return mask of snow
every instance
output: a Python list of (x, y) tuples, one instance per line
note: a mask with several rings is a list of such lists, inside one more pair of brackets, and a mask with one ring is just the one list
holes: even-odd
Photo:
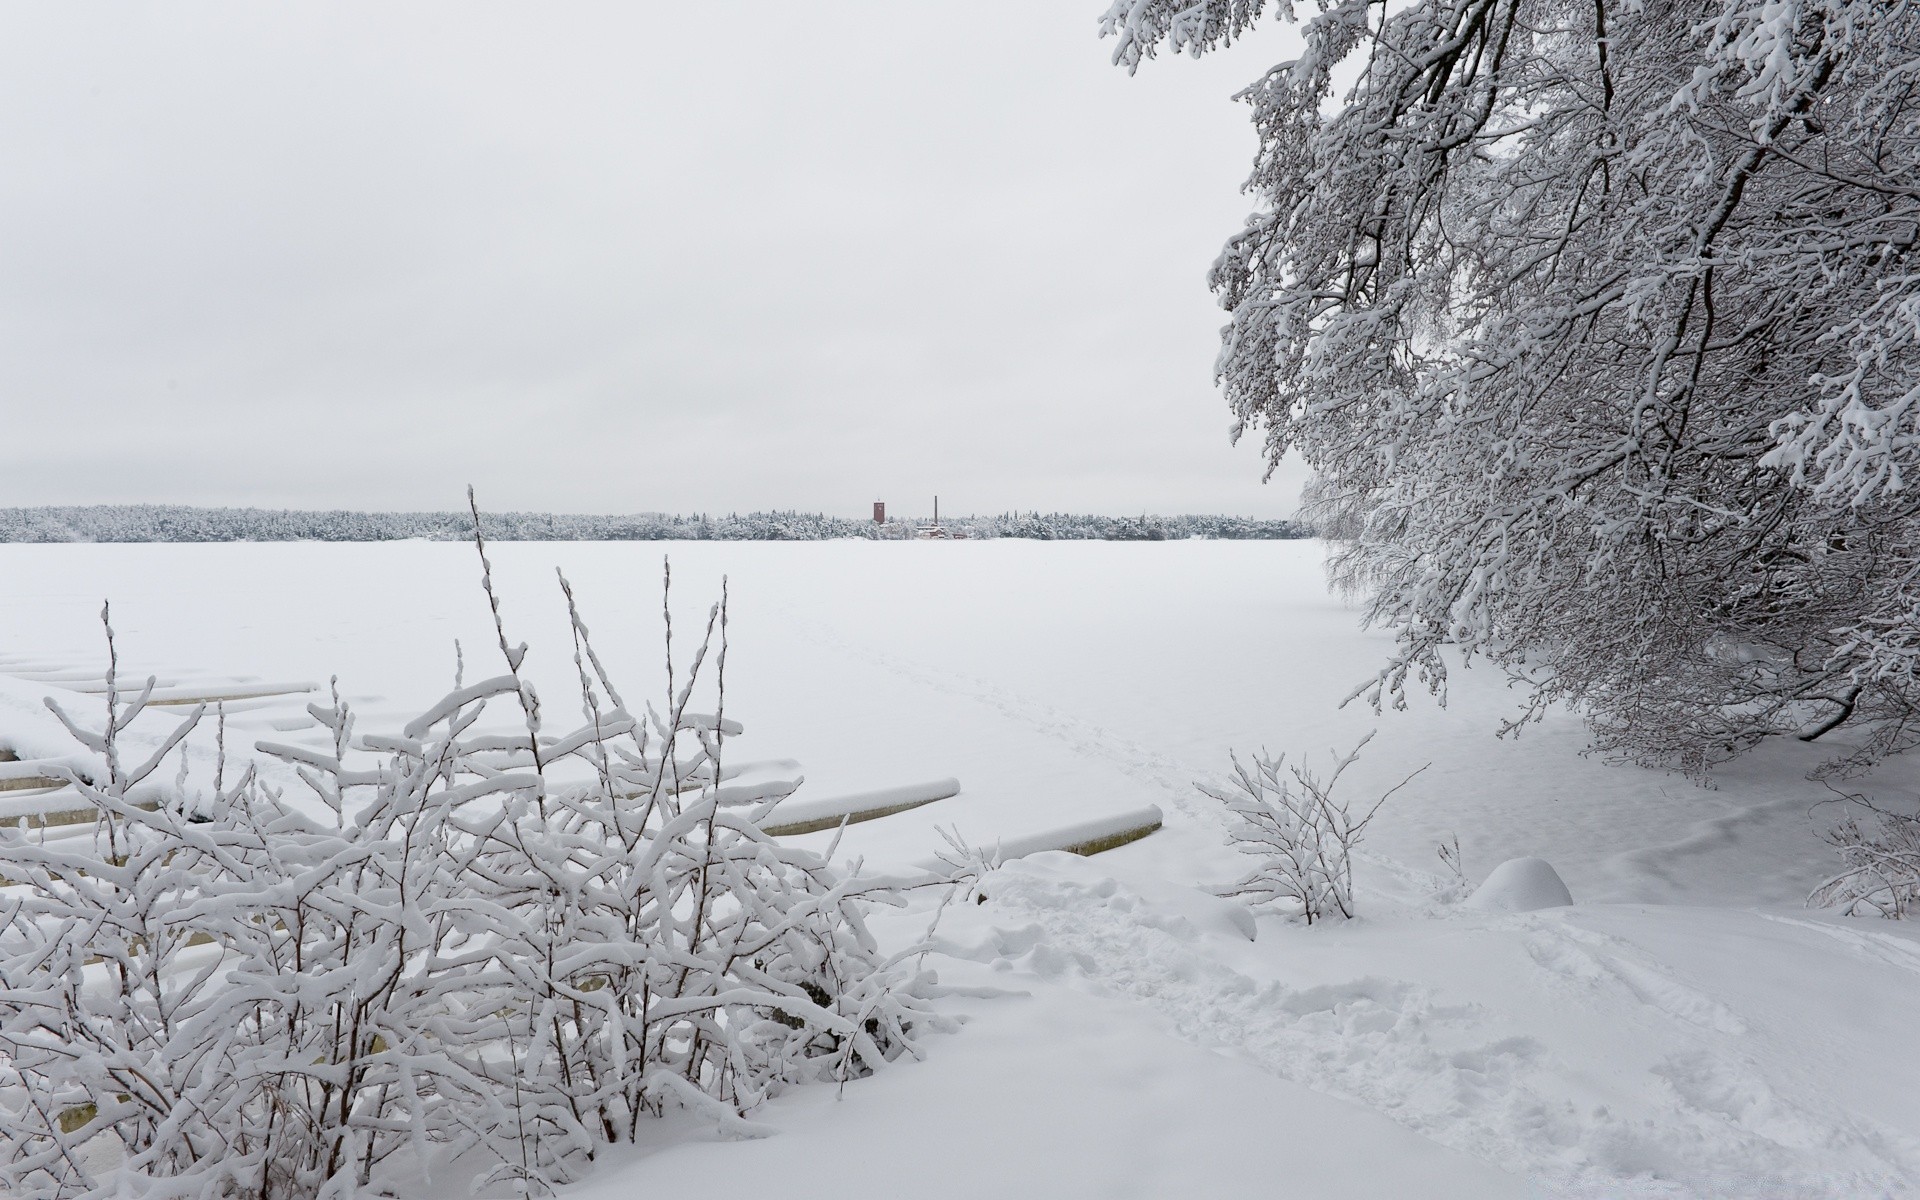
[(1329, 1099), (1233, 1056), (1194, 1047), (1131, 1004), (1029, 979), (1032, 994), (978, 1004), (963, 1034), (935, 1042), (926, 1066), (885, 1072), (847, 1088), (842, 1098), (823, 1088), (799, 1092), (780, 1103), (781, 1136), (756, 1141), (687, 1140), (626, 1166), (618, 1163), (571, 1194), (579, 1200), (624, 1200), (637, 1195), (701, 1195), (720, 1177), (728, 1195), (792, 1197), (797, 1200), (906, 1196), (929, 1200), (1016, 1196), (1077, 1200), (1271, 1194), (1358, 1200), (1395, 1196), (1496, 1200), (1529, 1195), (1521, 1180), (1436, 1144), (1359, 1105)]
[[(724, 573), (731, 579), (726, 714), (745, 728), (726, 753), (805, 780), (792, 806), (954, 777), (957, 794), (880, 819), (791, 838), (868, 873), (904, 872), (945, 848), (943, 829), (984, 850), (1157, 807), (1164, 829), (1093, 859), (1046, 851), (1005, 863), (940, 911), (927, 964), (963, 992), (940, 1002), (965, 1028), (923, 1040), (924, 1057), (835, 1089), (799, 1088), (752, 1114), (777, 1136), (733, 1141), (689, 1120), (666, 1123), (570, 1194), (598, 1199), (695, 1187), (723, 1172), (730, 1191), (835, 1196), (1300, 1194), (1304, 1196), (1853, 1197), (1920, 1193), (1919, 1051), (1910, 1034), (1920, 941), (1909, 926), (1806, 910), (1803, 897), (1836, 866), (1820, 836), (1842, 813), (1804, 773), (1837, 747), (1768, 746), (1720, 771), (1712, 786), (1583, 757), (1580, 726), (1562, 713), (1506, 741), (1492, 733), (1515, 699), (1490, 672), (1456, 672), (1451, 704), (1382, 715), (1339, 703), (1389, 646), (1322, 587), (1317, 544), (1297, 542), (1001, 542), (504, 543), (490, 547), (509, 640), (531, 644), (526, 665), (550, 714), (575, 704), (570, 634), (551, 568), (564, 566), (607, 667), (630, 701), (661, 694), (660, 556), (672, 554), (676, 645), (695, 639)], [(395, 733), (452, 686), (458, 637), (469, 681), (499, 673), (499, 653), (470, 547), (403, 543), (0, 546), (0, 653), (76, 670), (100, 667), (99, 600), (112, 596), (125, 676), (156, 670), (183, 687), (225, 678), (338, 679), (363, 732)], [(1243, 869), (1195, 780), (1220, 781), (1230, 750), (1270, 749), (1319, 768), (1377, 727), (1380, 732), (1340, 785), (1357, 803), (1430, 764), (1370, 825), (1355, 868), (1359, 919), (1307, 927), (1211, 894)], [(0, 678), (0, 740), (27, 758), (71, 753), (34, 686)], [(230, 705), (229, 741), (319, 742), (301, 697)], [(909, 946), (936, 916), (932, 892), (872, 920), (884, 943)], [(1457, 834), (1468, 879), (1508, 902), (1465, 904), (1434, 851)], [(1885, 799), (1913, 794), (1916, 766), (1899, 761), (1848, 785)], [(1555, 907), (1537, 907), (1547, 879), (1564, 880)]]
[(1464, 903), (1468, 907), (1503, 912), (1529, 912), (1547, 908), (1571, 905), (1573, 900), (1564, 882), (1548, 861), (1535, 857), (1509, 859), (1495, 867)]

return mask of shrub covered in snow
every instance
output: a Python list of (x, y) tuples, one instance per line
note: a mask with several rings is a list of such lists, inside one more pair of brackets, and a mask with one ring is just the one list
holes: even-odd
[(1333, 798), (1334, 787), (1373, 736), (1370, 732), (1322, 778), (1298, 765), (1286, 767), (1284, 755), (1274, 760), (1259, 754), (1249, 765), (1234, 757), (1227, 789), (1198, 784), (1200, 791), (1226, 806), (1232, 816), (1228, 839), (1241, 852), (1255, 857), (1260, 864), (1222, 894), (1248, 897), (1255, 903), (1286, 902), (1310, 923), (1332, 916), (1350, 917), (1354, 914), (1351, 855), (1372, 817), (1405, 780), (1375, 800), (1362, 816), (1355, 817), (1347, 800)]
[[(331, 735), (331, 749), (262, 745), (298, 770), (315, 802), (292, 803), (249, 768), (230, 780), (223, 759), (212, 789), (149, 809), (127, 799), (200, 717), (196, 708), (158, 753), (135, 765), (122, 760), (119, 735), (146, 705), (110, 687), (101, 729), (59, 713), (100, 766), (72, 782), (101, 810), (91, 836), (59, 841), (19, 829), (0, 830), (0, 871), (10, 882), (0, 914), (0, 1183), (12, 1194), (303, 1197), (417, 1191), (435, 1171), (540, 1193), (575, 1176), (607, 1144), (631, 1140), (643, 1118), (688, 1106), (738, 1131), (761, 1099), (792, 1082), (856, 1077), (912, 1048), (926, 989), (901, 959), (884, 959), (863, 924), (863, 908), (898, 894), (838, 877), (819, 855), (775, 843), (756, 824), (793, 786), (725, 783), (725, 595), (664, 710), (629, 708), (601, 666), (569, 591), (584, 723), (560, 736), (544, 732), (538, 698), (519, 672), (527, 648), (500, 638), (508, 673), (458, 688), (395, 736), (355, 735), (353, 714), (338, 700), (309, 709)], [(475, 732), (488, 705), (506, 703), (525, 730), (510, 737)], [(713, 713), (694, 712), (695, 689), (712, 677)]]
[(1920, 912), (1920, 817), (1888, 811), (1856, 799), (1869, 812), (1870, 824), (1863, 829), (1857, 816), (1849, 816), (1826, 836), (1842, 855), (1844, 869), (1815, 889), (1808, 900), (1812, 905), (1838, 908), (1850, 915), (1873, 915), (1901, 919)]

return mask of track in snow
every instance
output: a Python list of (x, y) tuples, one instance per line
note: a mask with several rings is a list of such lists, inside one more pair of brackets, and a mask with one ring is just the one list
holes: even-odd
[(1422, 984), (1375, 974), (1305, 988), (1255, 980), (1208, 954), (1199, 927), (1112, 878), (1081, 878), (1052, 864), (1005, 867), (984, 883), (989, 901), (941, 938), (940, 953), (1038, 976), (1146, 1007), (1189, 1044), (1231, 1052), (1272, 1074), (1375, 1109), (1421, 1135), (1534, 1179), (1554, 1196), (1755, 1200), (1759, 1197), (1844, 1198), (1909, 1195), (1920, 1152), (1886, 1130), (1856, 1127), (1845, 1115), (1809, 1112), (1785, 1100), (1739, 1051), (1746, 1023), (1723, 1004), (1678, 981), (1626, 944), (1555, 918), (1530, 915), (1494, 919), (1520, 938), (1536, 976), (1531, 983), (1616, 1023), (1644, 1030), (1650, 1044), (1696, 1047), (1665, 1055), (1627, 1097), (1603, 1105), (1580, 1083), (1596, 1064), (1569, 1058), (1542, 1041), (1502, 1028), (1501, 1015), (1474, 1003), (1450, 1003)]

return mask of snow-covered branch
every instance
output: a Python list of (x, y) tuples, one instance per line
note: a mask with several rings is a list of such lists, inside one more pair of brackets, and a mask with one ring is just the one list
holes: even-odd
[[(1364, 698), (1400, 706), (1415, 682), (1442, 693), (1449, 669), (1482, 656), (1509, 671), (1530, 697), (1522, 722), (1558, 700), (1584, 707), (1606, 752), (1699, 770), (1764, 738), (1854, 725), (1876, 730), (1874, 753), (1906, 744), (1916, 709), (1915, 575), (1920, 569), (1920, 269), (1920, 6), (1866, 0), (1413, 0), (1403, 4), (1332, 3), (1300, 21), (1305, 50), (1243, 92), (1261, 140), (1249, 186), (1257, 207), (1214, 264), (1212, 284), (1230, 314), (1217, 372), (1241, 430), (1263, 432), (1271, 462), (1296, 451), (1318, 474), (1305, 515), (1338, 542), (1332, 570), (1400, 644)], [(1259, 4), (1119, 2), (1104, 17), (1129, 66), (1157, 46), (1200, 52), (1239, 34)]]

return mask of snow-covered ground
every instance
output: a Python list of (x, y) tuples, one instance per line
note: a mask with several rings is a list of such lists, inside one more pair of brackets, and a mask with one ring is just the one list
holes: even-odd
[[(1492, 732), (1515, 699), (1489, 671), (1457, 674), (1451, 704), (1383, 715), (1337, 704), (1386, 651), (1323, 586), (1315, 543), (996, 543), (501, 544), (492, 548), (510, 637), (533, 644), (528, 661), (550, 711), (573, 706), (571, 647), (552, 567), (572, 578), (602, 655), (630, 696), (662, 691), (659, 574), (663, 552), (673, 557), (677, 645), (686, 646), (725, 573), (732, 580), (726, 714), (745, 723), (739, 754), (802, 761), (806, 798), (958, 777), (959, 795), (847, 830), (837, 853), (879, 869), (928, 858), (946, 828), (979, 845), (1153, 804), (1167, 821), (1155, 836), (1089, 860), (1052, 853), (1008, 864), (984, 883), (985, 902), (947, 908), (929, 961), (946, 981), (1008, 992), (945, 1002), (969, 1024), (924, 1042), (926, 1058), (845, 1087), (791, 1092), (757, 1115), (780, 1135), (740, 1142), (672, 1123), (577, 1191), (610, 1200), (725, 1172), (738, 1192), (810, 1196), (1888, 1196), (1920, 1190), (1920, 1052), (1911, 1036), (1920, 942), (1905, 926), (1808, 912), (1801, 899), (1835, 864), (1817, 836), (1839, 814), (1804, 774), (1828, 749), (1772, 746), (1722, 771), (1716, 787), (1582, 758), (1578, 723), (1560, 716), (1507, 741)], [(421, 543), (0, 546), (0, 653), (85, 668), (99, 664), (98, 601), (111, 596), (125, 668), (287, 679), (338, 677), (365, 730), (396, 727), (451, 686), (458, 637), (472, 678), (499, 668), (472, 548)], [(1360, 920), (1310, 928), (1240, 912), (1200, 891), (1243, 870), (1194, 780), (1219, 778), (1231, 749), (1285, 751), (1322, 767), (1374, 727), (1381, 731), (1340, 786), (1359, 799), (1431, 764), (1380, 812), (1358, 871)], [(1457, 835), (1472, 879), (1519, 855), (1551, 861), (1575, 905), (1512, 915), (1455, 904), (1434, 848)], [(284, 701), (234, 715), (246, 739), (302, 737)], [(16, 687), (0, 690), (0, 740), (45, 735)], [(1913, 794), (1915, 765), (1900, 762), (1855, 785), (1895, 801)], [(908, 945), (933, 915), (925, 906), (876, 918), (886, 936)]]

